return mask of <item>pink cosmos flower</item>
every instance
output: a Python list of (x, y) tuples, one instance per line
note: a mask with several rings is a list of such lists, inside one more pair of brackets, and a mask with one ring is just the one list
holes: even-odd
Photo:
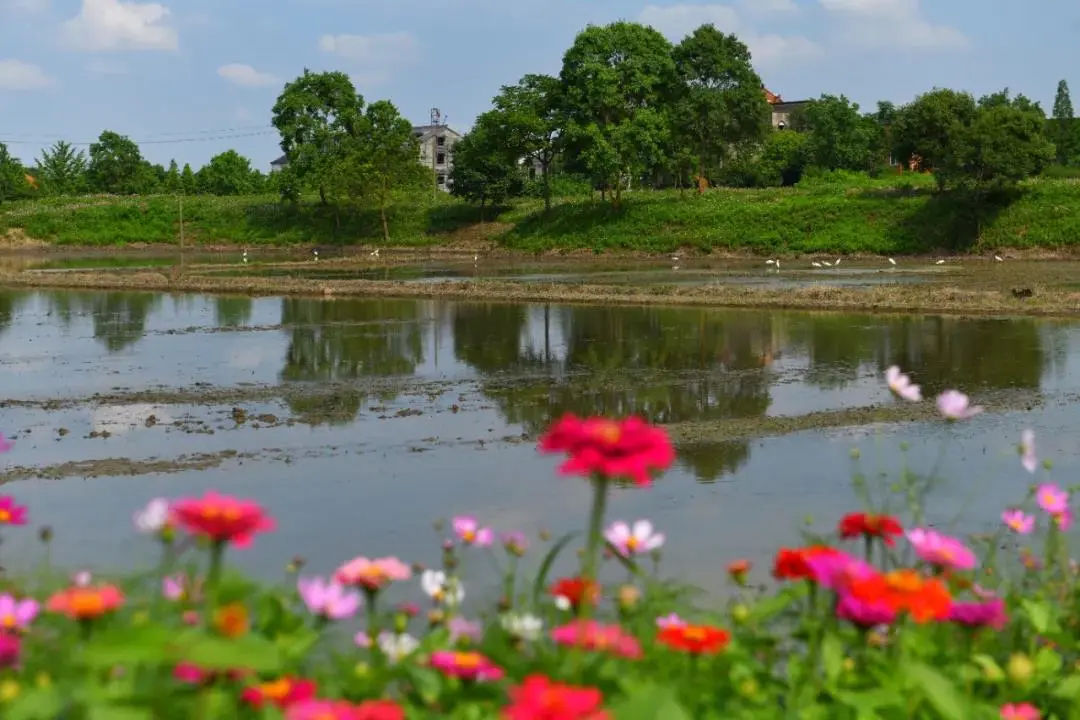
[(886, 380), (890, 390), (903, 399), (912, 402), (920, 402), (922, 398), (920, 386), (912, 384), (910, 378), (907, 374), (903, 374), (898, 366), (890, 366), (886, 372)]
[(455, 533), (465, 545), (474, 545), (478, 547), (488, 547), (494, 542), (494, 533), (490, 527), (480, 527), (479, 523), (475, 517), (469, 516), (457, 516), (452, 519), (452, 526)]
[(16, 666), (19, 662), (21, 651), (21, 641), (18, 635), (7, 633), (0, 633), (0, 669), (10, 668)]
[(0, 435), (0, 455), (9, 451), (13, 448), (13, 443), (8, 440), (1, 432)]
[(525, 554), (529, 546), (529, 544), (525, 534), (519, 531), (513, 531), (502, 534), (501, 540), (504, 548), (508, 553), (521, 557)]
[(1038, 463), (1035, 448), (1035, 436), (1033, 430), (1027, 429), (1022, 432), (1020, 447), (1021, 461), (1022, 465), (1028, 472), (1033, 474), (1036, 472)]
[(505, 672), (483, 654), (475, 652), (435, 651), (430, 655), (430, 665), (447, 675), (461, 678), (466, 680), (487, 681), (500, 680)]
[(315, 578), (299, 578), (297, 585), (298, 591), (305, 605), (311, 613), (329, 620), (339, 620), (351, 618), (357, 611), (361, 603), (361, 598), (358, 592), (348, 590), (341, 584), (333, 580), (329, 581), (317, 577)]
[(927, 528), (915, 528), (907, 532), (906, 536), (920, 558), (929, 563), (944, 567), (962, 570), (968, 570), (974, 568), (977, 563), (976, 555), (960, 541)]
[(1067, 492), (1056, 485), (1051, 483), (1039, 485), (1036, 491), (1036, 499), (1039, 506), (1048, 514), (1055, 515), (1063, 512), (1068, 508), (1069, 496)]
[(88, 587), (92, 582), (92, 573), (87, 570), (81, 570), (74, 573), (71, 577), (72, 584), (77, 587)]
[(1001, 706), (1000, 711), (1000, 716), (1001, 720), (1041, 720), (1041, 714), (1039, 710), (1029, 703), (1006, 704)]
[(956, 390), (947, 390), (938, 397), (937, 404), (939, 411), (946, 420), (956, 421), (969, 419), (983, 412), (983, 406), (971, 406), (968, 396)]
[(1025, 514), (1022, 509), (1007, 509), (1002, 514), (1002, 520), (1005, 525), (1015, 532), (1021, 535), (1026, 535), (1031, 533), (1034, 529), (1036, 518), (1032, 515)]
[(639, 642), (634, 636), (627, 633), (618, 625), (604, 625), (594, 620), (576, 620), (551, 630), (551, 637), (557, 644), (576, 647), (591, 651), (608, 652), (627, 659), (638, 659), (642, 657), (642, 650)]
[(858, 598), (850, 594), (841, 594), (836, 607), (836, 617), (847, 620), (862, 627), (870, 627), (890, 624), (895, 620), (896, 614), (894, 610), (883, 602), (874, 602)]
[(1052, 520), (1060, 531), (1067, 532), (1071, 526), (1073, 519), (1073, 515), (1070, 509), (1066, 508), (1062, 513), (1057, 513), (1051, 516)]
[(13, 497), (9, 496), (0, 496), (0, 525), (25, 525), (27, 521), (26, 517), (27, 509), (25, 506), (20, 506), (16, 505)]
[(9, 632), (26, 630), (39, 613), (39, 604), (33, 598), (27, 598), (20, 601), (10, 594), (2, 594), (0, 598), (0, 631)]
[(651, 522), (647, 520), (639, 520), (634, 523), (632, 528), (626, 523), (621, 521), (615, 522), (605, 531), (604, 536), (617, 552), (624, 557), (629, 557), (650, 552), (662, 546), (665, 541), (665, 536), (661, 533), (656, 533)]
[(393, 581), (402, 581), (411, 578), (411, 568), (395, 557), (389, 557), (374, 559), (369, 559), (365, 557), (357, 557), (341, 566), (335, 573), (334, 580), (341, 584), (349, 586), (357, 586), (367, 590), (379, 590)]
[(171, 601), (179, 601), (183, 599), (185, 595), (185, 578), (181, 575), (173, 575), (171, 576), (165, 576), (162, 580), (162, 595), (167, 599)]
[(1008, 618), (1005, 609), (1005, 604), (1002, 599), (998, 598), (978, 603), (953, 603), (950, 607), (948, 620), (970, 627), (991, 627), (999, 631), (1006, 625)]
[(447, 626), (451, 643), (463, 638), (474, 642), (479, 642), (482, 637), (482, 625), (478, 622), (470, 621), (460, 616), (455, 616), (449, 620)]
[(670, 615), (657, 617), (655, 622), (658, 629), (662, 630), (671, 627), (683, 627), (689, 624), (676, 613), (668, 614)]
[(137, 531), (144, 534), (158, 534), (171, 525), (170, 516), (170, 505), (168, 500), (164, 498), (154, 498), (148, 502), (145, 507), (135, 512), (133, 516), (133, 523)]

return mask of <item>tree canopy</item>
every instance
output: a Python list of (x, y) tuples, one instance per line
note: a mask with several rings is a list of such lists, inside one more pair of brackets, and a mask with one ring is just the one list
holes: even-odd
[(132, 194), (138, 192), (143, 160), (138, 146), (127, 137), (108, 130), (101, 133), (97, 142), (90, 145), (88, 175), (92, 189), (98, 192), (117, 194)]

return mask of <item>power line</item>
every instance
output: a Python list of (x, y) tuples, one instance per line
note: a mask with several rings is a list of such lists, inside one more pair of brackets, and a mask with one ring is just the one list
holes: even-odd
[[(138, 145), (154, 145), (217, 141), (269, 135), (278, 132), (275, 130), (264, 129), (259, 131), (243, 133), (222, 134), (210, 136), (164, 139), (132, 140)], [(64, 139), (54, 137), (49, 139), (29, 140), (7, 139), (0, 137), (0, 143), (15, 145), (40, 145), (58, 141)], [(87, 147), (98, 142), (98, 140), (92, 141), (67, 141), (70, 145)]]
[[(146, 141), (174, 136), (191, 136), (231, 134), (265, 130), (269, 131), (275, 128), (271, 125), (263, 123), (255, 125), (247, 125), (225, 128), (152, 132), (145, 134)], [(7, 137), (18, 138), (48, 140), (54, 140), (63, 139), (65, 133), (19, 132), (5, 132), (1, 134)]]

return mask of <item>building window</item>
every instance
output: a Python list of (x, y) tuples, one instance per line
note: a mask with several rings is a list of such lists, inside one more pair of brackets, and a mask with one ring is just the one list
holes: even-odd
[(446, 140), (445, 136), (440, 136), (436, 138), (436, 143), (438, 147), (444, 147), (445, 145), (445, 140)]
[(436, 161), (438, 165), (444, 165), (446, 160), (446, 155), (442, 152), (437, 154)]
[(440, 186), (444, 186), (446, 181), (446, 179), (444, 175), (438, 175), (437, 178), (437, 184)]

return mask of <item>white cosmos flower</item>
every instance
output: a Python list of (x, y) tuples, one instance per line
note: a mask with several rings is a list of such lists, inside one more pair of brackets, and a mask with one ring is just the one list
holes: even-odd
[(444, 571), (429, 570), (422, 572), (420, 580), (422, 590), (437, 603), (445, 604), (452, 607), (460, 604), (464, 598), (465, 594), (464, 587), (457, 578), (448, 577)]
[(534, 641), (539, 638), (543, 627), (543, 621), (537, 616), (527, 613), (514, 613), (501, 615), (500, 622), (505, 631), (513, 637), (526, 641)]
[(156, 498), (134, 514), (133, 521), (136, 528), (140, 533), (149, 534), (159, 533), (168, 523), (170, 510), (168, 499)]
[(406, 633), (396, 634), (389, 632), (383, 632), (378, 635), (377, 641), (380, 649), (392, 663), (398, 662), (414, 652), (419, 646), (419, 641), (412, 636)]
[(605, 531), (604, 536), (620, 555), (627, 557), (650, 552), (662, 546), (666, 537), (661, 533), (654, 532), (654, 527), (650, 521), (642, 519), (635, 522), (632, 528), (626, 523), (621, 521), (615, 522)]

